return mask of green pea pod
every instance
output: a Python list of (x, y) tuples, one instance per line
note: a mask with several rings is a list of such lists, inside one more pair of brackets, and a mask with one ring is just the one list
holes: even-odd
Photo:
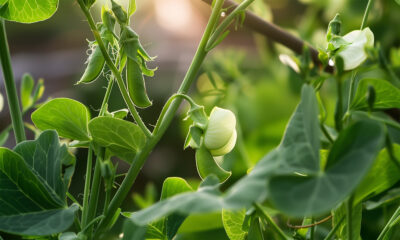
[(85, 83), (87, 84), (92, 82), (97, 79), (101, 72), (105, 64), (105, 60), (103, 56), (99, 46), (96, 46), (95, 48), (89, 57), (87, 66), (85, 71), (83, 75), (77, 84)]
[(122, 7), (122, 6), (116, 3), (115, 1), (111, 0), (112, 8), (112, 10), (118, 21), (120, 25), (126, 25), (128, 21), (128, 16), (126, 12)]
[(126, 78), (128, 91), (131, 98), (135, 105), (141, 108), (146, 108), (152, 105), (152, 103), (147, 96), (145, 84), (144, 77), (141, 71), (140, 67), (137, 62), (132, 59), (128, 57), (126, 67)]
[(212, 174), (216, 175), (220, 181), (222, 183), (226, 181), (231, 175), (231, 172), (225, 170), (219, 166), (211, 154), (205, 147), (203, 144), (199, 149), (196, 150), (196, 154), (195, 154), (197, 169), (200, 176), (203, 179)]

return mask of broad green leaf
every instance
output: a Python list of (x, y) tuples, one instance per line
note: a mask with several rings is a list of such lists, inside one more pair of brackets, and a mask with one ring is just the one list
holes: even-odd
[[(344, 200), (357, 186), (370, 168), (384, 141), (384, 134), (383, 127), (375, 122), (367, 121), (362, 121), (354, 124), (343, 131), (335, 142), (328, 157), (327, 163), (325, 171), (316, 171), (312, 173), (299, 175), (293, 174), (278, 175), (272, 178), (269, 182), (269, 192), (271, 200), (277, 208), (290, 215), (299, 216), (319, 214), (326, 212)], [(306, 159), (301, 160), (306, 162)]]
[(127, 219), (124, 223), (123, 230), (124, 235), (122, 239), (123, 240), (143, 240), (145, 239), (146, 231), (146, 226), (140, 226), (133, 222)]
[(223, 228), (222, 217), (222, 215), (220, 211), (219, 212), (215, 212), (198, 214), (192, 214), (188, 216), (182, 224), (179, 229), (178, 234), (182, 233), (186, 233), (201, 232), (213, 230)]
[[(60, 145), (57, 133), (54, 131), (49, 130), (43, 132), (35, 141), (25, 141), (19, 144), (15, 147), (14, 151), (19, 154), (33, 171), (32, 171), (47, 190), (47, 192), (51, 193), (55, 201), (59, 202), (61, 205), (65, 204), (66, 192), (67, 192), (69, 183), (73, 173), (75, 160), (74, 156), (69, 153), (66, 145)], [(63, 168), (65, 172), (62, 172)]]
[(100, 146), (108, 148), (112, 154), (119, 157), (127, 162), (131, 163), (137, 152), (145, 145), (146, 137), (140, 128), (135, 124), (131, 122), (123, 120), (110, 117), (97, 117), (89, 122), (89, 130), (94, 141), (100, 145)]
[(22, 109), (24, 110), (31, 106), (33, 102), (32, 93), (34, 86), (34, 81), (31, 75), (29, 74), (24, 74), (21, 81), (20, 94)]
[(367, 97), (368, 87), (371, 86), (374, 88), (376, 96), (373, 108), (378, 110), (392, 108), (400, 108), (400, 90), (389, 82), (385, 80), (381, 79), (362, 79), (359, 83), (357, 89), (354, 99), (350, 107), (353, 110), (367, 110), (368, 108)]
[(4, 18), (8, 20), (23, 23), (31, 23), (45, 20), (49, 18), (54, 14), (57, 9), (58, 5), (58, 0), (40, 0), (32, 1), (28, 0), (24, 1), (18, 0), (0, 0), (0, 6), (4, 4), (4, 6), (0, 8), (0, 17)]
[(226, 197), (227, 203), (231, 206), (237, 208), (249, 207), (254, 202), (262, 202), (267, 196), (267, 179), (272, 176), (272, 173), (285, 173), (289, 174), (295, 172), (306, 174), (319, 171), (319, 151), (320, 145), (319, 140), (318, 105), (313, 88), (304, 84), (302, 91), (302, 99), (291, 119), (288, 125), (282, 141), (279, 147), (272, 151), (259, 161), (250, 173), (250, 174), (240, 180), (228, 190)]
[(188, 192), (171, 197), (161, 201), (146, 209), (133, 213), (130, 219), (138, 225), (145, 225), (174, 213), (185, 215), (196, 213), (215, 212), (222, 209), (223, 202), (218, 189), (219, 180), (215, 176), (211, 175), (204, 180), (203, 183), (196, 192)]
[(69, 208), (66, 205), (65, 194), (72, 172), (72, 168), (67, 168), (64, 173), (61, 172), (63, 164), (68, 165), (72, 163), (74, 158), (67, 153), (65, 146), (60, 147), (58, 141), (58, 135), (53, 131), (44, 131), (37, 141), (28, 141), (20, 143), (16, 148), (16, 153), (6, 148), (0, 148), (0, 230), (2, 231), (24, 235), (47, 235), (57, 233), (66, 230), (73, 222), (74, 214), (78, 207), (74, 205)]
[[(400, 178), (400, 170), (395, 163), (391, 160), (386, 148), (380, 151), (380, 152), (370, 170), (363, 180), (357, 188), (355, 194), (355, 203), (358, 203), (365, 199), (365, 198), (374, 196), (386, 190), (395, 184)], [(393, 151), (396, 158), (400, 160), (400, 146), (396, 144), (393, 147)]]
[(243, 229), (243, 225), (246, 215), (246, 209), (245, 209), (234, 211), (223, 209), (222, 213), (222, 217), (224, 228), (230, 240), (245, 240), (247, 233), (248, 232)]
[(90, 140), (88, 133), (88, 123), (90, 116), (88, 109), (81, 103), (77, 101), (71, 99), (63, 98), (58, 98), (50, 101), (46, 103), (34, 112), (32, 114), (31, 118), (36, 127), (43, 131), (44, 130), (52, 129), (56, 130), (60, 137), (68, 138), (70, 139), (84, 141)]

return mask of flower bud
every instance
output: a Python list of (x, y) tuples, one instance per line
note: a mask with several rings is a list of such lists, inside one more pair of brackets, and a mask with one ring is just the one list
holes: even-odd
[(365, 49), (365, 47), (373, 47), (374, 43), (374, 36), (372, 32), (369, 28), (366, 28), (362, 30), (356, 30), (349, 33), (343, 36), (343, 40), (344, 40), (350, 44), (343, 47), (338, 54), (343, 58), (344, 62), (344, 70), (351, 70), (357, 67), (366, 60), (367, 56)]
[(236, 141), (237, 137), (236, 128), (236, 118), (233, 112), (229, 110), (216, 107), (214, 107), (210, 115), (208, 125), (205, 131), (204, 138), (204, 143), (206, 148), (210, 151), (213, 156), (217, 156), (224, 155), (230, 152), (234, 148)]

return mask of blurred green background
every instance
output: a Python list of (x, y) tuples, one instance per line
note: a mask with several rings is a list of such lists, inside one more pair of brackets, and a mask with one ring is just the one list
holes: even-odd
[[(233, 177), (222, 187), (227, 187), (240, 177), (271, 149), (278, 145), (288, 120), (299, 100), (299, 90), (303, 80), (294, 70), (282, 63), (279, 59), (295, 56), (291, 51), (243, 27), (231, 33), (225, 41), (213, 51), (206, 60), (196, 82), (192, 87), (190, 94), (209, 111), (215, 105), (233, 110), (238, 118), (239, 139), (236, 148), (222, 160), (222, 167), (233, 171)], [(83, 73), (87, 56), (87, 40), (94, 40), (76, 2), (72, 0), (62, 0), (54, 17), (46, 21), (27, 25), (10, 22), (6, 24), (14, 70), (17, 83), (24, 72), (29, 72), (36, 78), (44, 78), (46, 87), (45, 96), (50, 98), (67, 97), (76, 99), (86, 104), (94, 115), (100, 107), (102, 97), (105, 91), (106, 81), (104, 77), (89, 85), (74, 85)], [(155, 123), (163, 104), (170, 95), (176, 91), (191, 61), (210, 12), (209, 6), (200, 0), (137, 0), (138, 9), (132, 20), (133, 29), (140, 35), (141, 41), (151, 55), (158, 56), (150, 67), (158, 67), (155, 77), (145, 80), (149, 95), (153, 102), (153, 107), (139, 112), (150, 127)], [(256, 0), (251, 9), (261, 17), (282, 27), (305, 40), (317, 48), (324, 48), (326, 28), (331, 18), (339, 12), (342, 18), (342, 34), (359, 28), (367, 0)], [(131, 192), (140, 193), (126, 199), (123, 209), (132, 210), (147, 206), (158, 198), (163, 180), (170, 175), (191, 179), (194, 186), (198, 180), (194, 158), (194, 153), (191, 149), (183, 150), (183, 144), (189, 123), (182, 121), (188, 106), (182, 105), (178, 114), (167, 132), (148, 160)], [(397, 71), (400, 67), (400, 5), (393, 0), (375, 1), (368, 23), (375, 36), (375, 41), (380, 43)], [(389, 215), (392, 205), (383, 210), (364, 211), (365, 220), (362, 229), (362, 239), (376, 239), (379, 230)], [(77, 153), (77, 169), (72, 181), (71, 191), (78, 200), (82, 200), (84, 172), (86, 152), (80, 149)], [(332, 125), (335, 96), (335, 84), (327, 75), (321, 95), (329, 112), (328, 123)], [(109, 104), (110, 112), (125, 107), (115, 85)], [(227, 239), (217, 214), (215, 221), (207, 230), (213, 232), (216, 239)], [(357, 77), (369, 76), (386, 77), (385, 73), (371, 63)], [(0, 113), (0, 131), (10, 123), (7, 108)], [(196, 237), (187, 233), (183, 239), (205, 239), (199, 232), (203, 229), (196, 229)], [(107, 1), (103, 0), (98, 2), (92, 11), (99, 20), (100, 5)], [(118, 173), (126, 172), (128, 165), (121, 161), (118, 166)], [(12, 135), (6, 145), (11, 148), (14, 144)], [(1, 74), (0, 91), (4, 96), (4, 87)], [(113, 232), (118, 233), (121, 225), (117, 224)], [(188, 222), (185, 229), (193, 230)], [(110, 239), (117, 236), (110, 233)], [(29, 113), (24, 120), (29, 121)]]

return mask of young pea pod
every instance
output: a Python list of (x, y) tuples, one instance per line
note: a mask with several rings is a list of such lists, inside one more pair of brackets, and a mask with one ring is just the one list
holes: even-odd
[(129, 57), (127, 58), (126, 71), (126, 76), (127, 86), (130, 97), (136, 106), (140, 107), (141, 108), (146, 108), (152, 105), (152, 103), (147, 96), (145, 84), (144, 77), (141, 71), (139, 64), (134, 60)]
[(83, 75), (77, 84), (84, 83), (90, 83), (97, 79), (101, 72), (105, 64), (105, 60), (99, 46), (96, 46), (92, 53), (91, 54), (88, 59), (88, 63), (85, 71)]
[(116, 20), (113, 15), (112, 11), (107, 8), (103, 6), (102, 9), (101, 14), (101, 18), (104, 25), (108, 31), (113, 32), (114, 30)]
[(128, 22), (128, 16), (126, 12), (122, 7), (122, 6), (116, 3), (115, 1), (111, 0), (112, 8), (112, 10), (117, 19), (118, 23), (121, 25), (126, 25)]

